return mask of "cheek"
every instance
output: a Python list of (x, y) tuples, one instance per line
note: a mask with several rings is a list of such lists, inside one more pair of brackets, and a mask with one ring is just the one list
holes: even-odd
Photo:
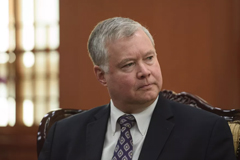
[(160, 68), (158, 68), (155, 73), (156, 73), (158, 78), (162, 78), (162, 74)]
[(156, 65), (154, 71), (153, 70), (153, 75), (156, 79), (158, 81), (162, 82), (162, 75), (161, 70), (159, 65)]
[(135, 80), (133, 76), (132, 75), (128, 75), (122, 74), (116, 77), (115, 78), (115, 85), (118, 86), (119, 89), (124, 90), (131, 90), (135, 85)]
[(113, 79), (115, 80), (111, 81), (111, 85), (107, 86), (110, 88), (108, 88), (111, 93), (111, 94), (113, 97), (117, 97), (121, 96), (122, 98), (126, 96), (132, 95), (133, 94), (135, 89), (134, 90), (134, 85), (135, 85), (129, 77), (120, 77), (122, 78)]
[(129, 89), (133, 87), (135, 84), (135, 82), (133, 78), (127, 77), (123, 77), (119, 79), (119, 84), (125, 88), (125, 89)]

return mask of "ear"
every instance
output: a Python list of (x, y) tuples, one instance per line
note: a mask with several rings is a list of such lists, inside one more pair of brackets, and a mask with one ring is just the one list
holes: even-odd
[(95, 65), (94, 67), (94, 71), (95, 75), (98, 80), (103, 86), (107, 86), (106, 77), (105, 78), (105, 73), (100, 67)]

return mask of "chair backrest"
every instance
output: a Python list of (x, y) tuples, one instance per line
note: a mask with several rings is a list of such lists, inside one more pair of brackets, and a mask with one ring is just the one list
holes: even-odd
[(216, 114), (224, 118), (229, 122), (236, 121), (240, 121), (240, 110), (238, 109), (224, 110), (220, 108), (214, 107), (209, 104), (203, 99), (197, 96), (186, 92), (176, 93), (172, 91), (167, 90), (163, 90), (162, 93), (164, 97), (170, 100), (175, 101), (179, 103), (186, 104), (196, 108), (205, 110)]
[(60, 120), (68, 117), (78, 113), (84, 112), (84, 110), (70, 109), (58, 109), (60, 110), (51, 111), (45, 115), (41, 121), (38, 129), (37, 138), (37, 153), (39, 157), (39, 155), (45, 141), (47, 134), (52, 125), (56, 122)]
[[(240, 139), (239, 141), (240, 135), (240, 110), (236, 109), (227, 110), (223, 110), (219, 108), (215, 107), (213, 107), (206, 102), (206, 101), (199, 97), (186, 92), (176, 93), (172, 91), (166, 90), (162, 90), (164, 91), (161, 91), (163, 96), (168, 99), (174, 101), (188, 105), (196, 108), (205, 110), (216, 114), (220, 116), (221, 116), (227, 120), (233, 135), (234, 144), (235, 152), (237, 159), (238, 160), (240, 160), (239, 152), (240, 150)], [(47, 135), (48, 131), (53, 124), (57, 121), (73, 115), (79, 113), (84, 112), (84, 110), (70, 109), (59, 109), (59, 110), (48, 112), (43, 118), (39, 126), (37, 138), (37, 153), (39, 157), (39, 155)]]

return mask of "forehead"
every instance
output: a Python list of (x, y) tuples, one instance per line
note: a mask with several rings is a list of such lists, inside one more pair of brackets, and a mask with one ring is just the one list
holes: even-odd
[(137, 53), (146, 54), (150, 52), (155, 52), (155, 49), (151, 41), (148, 36), (147, 36), (143, 30), (138, 30), (130, 37), (126, 37), (118, 39), (110, 43), (109, 42), (107, 46), (108, 50), (108, 55), (109, 57), (122, 56), (127, 56), (134, 55)]

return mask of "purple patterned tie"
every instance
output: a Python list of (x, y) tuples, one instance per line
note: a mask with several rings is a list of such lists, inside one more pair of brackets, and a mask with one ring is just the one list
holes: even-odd
[(136, 121), (133, 115), (124, 115), (120, 117), (119, 116), (118, 122), (120, 125), (121, 129), (121, 133), (114, 151), (114, 154), (112, 160), (132, 160), (133, 152), (133, 142), (132, 137), (130, 131), (131, 127), (136, 123)]

